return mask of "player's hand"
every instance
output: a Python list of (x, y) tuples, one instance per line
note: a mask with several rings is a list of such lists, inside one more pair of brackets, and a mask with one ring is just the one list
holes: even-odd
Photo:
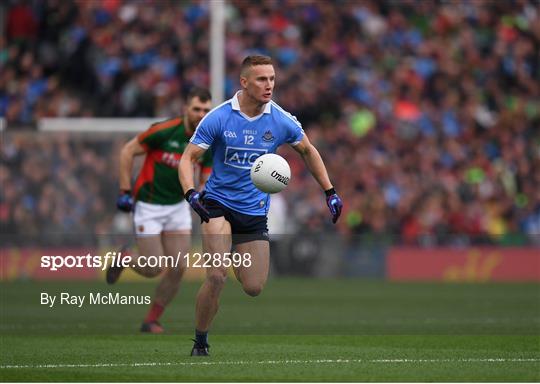
[(342, 211), (343, 203), (341, 199), (337, 194), (334, 188), (325, 191), (327, 205), (332, 215), (332, 222), (335, 224), (340, 216)]
[(133, 208), (133, 198), (131, 195), (131, 191), (127, 190), (121, 190), (117, 198), (116, 205), (119, 210), (126, 212), (131, 212)]
[(210, 216), (208, 210), (204, 207), (203, 202), (204, 192), (200, 193), (193, 189), (189, 189), (185, 194), (185, 198), (186, 200), (197, 214), (200, 216), (201, 220), (207, 223), (209, 222)]

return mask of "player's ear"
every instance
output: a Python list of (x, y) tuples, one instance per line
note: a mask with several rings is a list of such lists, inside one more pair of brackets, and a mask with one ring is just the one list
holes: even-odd
[(247, 81), (248, 83), (247, 77), (244, 76), (240, 76), (240, 84), (242, 87), (243, 88), (247, 88)]

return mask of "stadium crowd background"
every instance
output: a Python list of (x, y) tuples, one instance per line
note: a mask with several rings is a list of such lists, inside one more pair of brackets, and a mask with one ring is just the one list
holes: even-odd
[[(538, 1), (262, 1), (233, 0), (227, 3), (226, 58), (227, 62), (226, 97), (230, 97), (237, 88), (238, 64), (245, 55), (256, 52), (273, 56), (277, 69), (276, 101), (297, 116), (325, 159), (332, 178), (346, 205), (343, 218), (335, 229), (330, 222), (323, 195), (304, 168), (300, 158), (289, 149), (284, 152), (293, 170), (293, 181), (284, 194), (290, 231), (338, 231), (345, 234), (391, 234), (404, 243), (415, 242), (423, 235), (443, 244), (451, 233), (466, 241), (509, 242), (536, 241), (540, 238), (540, 10)], [(41, 117), (167, 117), (179, 114), (184, 96), (192, 85), (208, 86), (209, 2), (89, 0), (69, 1), (10, 1), (3, 4), (5, 33), (0, 39), (0, 111), (9, 126), (2, 138), (0, 184), (0, 219), (4, 232), (49, 239), (71, 233), (111, 233), (119, 221), (114, 205), (117, 188), (118, 150), (128, 136), (76, 136), (68, 134), (40, 134), (23, 131)]]

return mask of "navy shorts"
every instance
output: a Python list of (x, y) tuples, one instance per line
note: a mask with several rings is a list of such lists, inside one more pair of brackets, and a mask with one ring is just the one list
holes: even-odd
[(210, 218), (224, 217), (231, 224), (232, 236), (232, 244), (238, 244), (258, 240), (264, 240), (269, 241), (267, 222), (267, 216), (257, 216), (242, 214), (227, 207), (215, 200), (211, 199), (204, 199), (204, 205), (210, 213)]

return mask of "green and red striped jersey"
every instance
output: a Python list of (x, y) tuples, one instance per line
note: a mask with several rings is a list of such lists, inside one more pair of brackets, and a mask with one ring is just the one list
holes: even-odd
[[(190, 138), (186, 133), (185, 127), (182, 118), (175, 118), (154, 124), (147, 130), (141, 133), (137, 137), (139, 143), (147, 151), (143, 166), (137, 178), (133, 193), (135, 200), (162, 205), (169, 205), (178, 203), (184, 199), (183, 192), (178, 176), (178, 164)], [(211, 155), (208, 150), (200, 160), (203, 173), (210, 173), (212, 161)]]

